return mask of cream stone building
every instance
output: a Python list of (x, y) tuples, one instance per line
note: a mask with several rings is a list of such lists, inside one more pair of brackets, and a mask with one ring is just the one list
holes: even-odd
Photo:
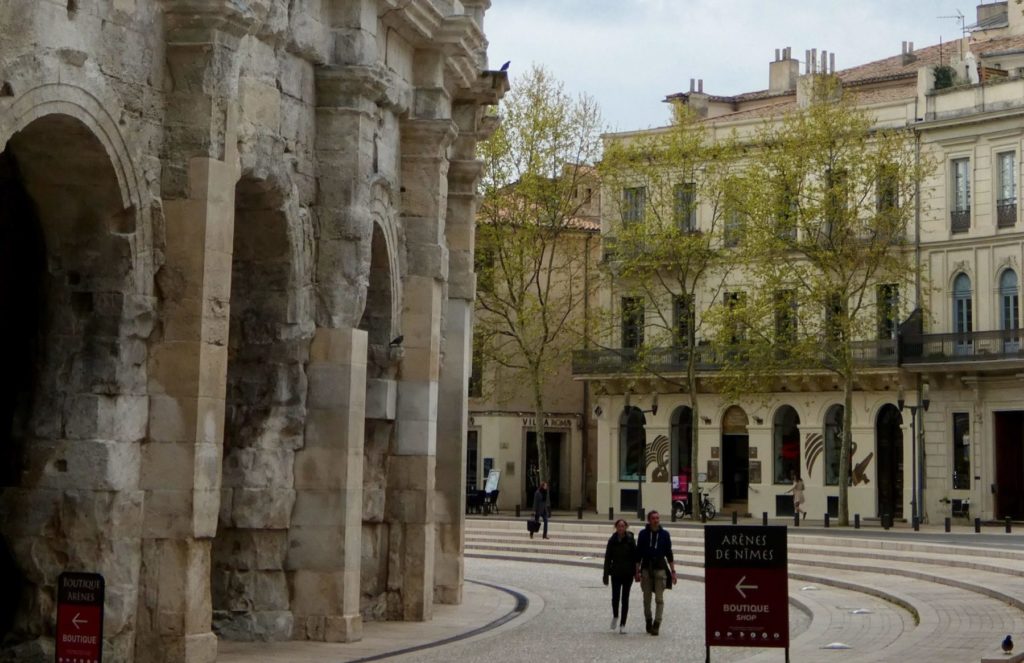
[[(913, 485), (919, 485), (921, 516), (938, 523), (946, 516), (1024, 519), (1024, 393), (1019, 296), (1024, 245), (1018, 199), (1024, 132), (1024, 16), (1016, 5), (998, 2), (978, 6), (978, 20), (964, 40), (917, 49), (905, 42), (899, 55), (846, 69), (835, 69), (834, 55), (807, 50), (803, 69), (788, 47), (776, 52), (764, 91), (717, 97), (691, 81), (690, 91), (667, 97), (693, 108), (718, 133), (735, 130), (742, 136), (802, 104), (809, 76), (834, 70), (844, 89), (884, 127), (906, 127), (914, 132), (921, 155), (936, 158), (939, 167), (922, 186), (912, 237), (924, 277), (917, 293), (878, 290), (878, 298), (891, 298), (901, 325), (879, 325), (877, 337), (865, 340), (862, 374), (854, 392), (852, 479), (849, 513), (910, 519)], [(582, 350), (574, 358), (574, 376), (593, 385), (599, 407), (597, 510), (635, 511), (642, 444), (665, 446), (667, 467), (648, 463), (643, 489), (643, 506), (668, 511), (673, 481), (685, 483), (699, 472), (719, 509), (776, 517), (792, 514), (789, 473), (797, 470), (806, 482), (807, 508), (813, 518), (837, 510), (842, 390), (830, 377), (810, 373), (784, 378), (777, 393), (753, 394), (742, 402), (728, 402), (707, 385), (717, 368), (712, 361), (701, 364), (700, 421), (693, 422), (687, 395), (654, 387), (659, 382), (630, 368), (628, 348), (643, 334), (646, 304), (626, 307), (619, 337), (608, 342), (626, 350)], [(602, 305), (623, 309), (619, 299), (629, 293), (605, 290)], [(919, 406), (927, 398), (928, 410), (898, 409), (900, 388), (908, 405)], [(700, 455), (690, 462), (690, 439), (696, 428)], [(697, 224), (706, 223), (708, 211), (697, 200)], [(697, 316), (710, 305), (709, 295), (697, 298)], [(608, 140), (627, 140), (643, 131), (609, 135)], [(603, 197), (621, 200), (626, 192), (603, 190)], [(683, 371), (686, 364), (668, 364), (665, 371)], [(611, 220), (605, 216), (602, 233), (612, 233)], [(756, 288), (758, 284), (737, 282), (736, 289)], [(912, 418), (921, 430), (915, 442)]]
[[(523, 376), (489, 362), (475, 351), (470, 389), (466, 469), (466, 491), (483, 490), (490, 470), (499, 471), (497, 507), (501, 512), (512, 512), (518, 504), (524, 510), (530, 509), (538, 481), (538, 463), (533, 400), (528, 382)], [(567, 510), (594, 506), (593, 488), (596, 484), (596, 421), (591, 415), (590, 385), (573, 381), (571, 364), (567, 361), (543, 382), (543, 398), (547, 409), (544, 422), (553, 510)], [(600, 255), (600, 206), (596, 183), (588, 180), (578, 188), (579, 214), (557, 240), (557, 249), (581, 262), (574, 266), (572, 282), (566, 282), (563, 271), (557, 287), (574, 289), (583, 303), (573, 313), (580, 318), (590, 315)], [(477, 307), (476, 316), (485, 314)]]
[(358, 641), (364, 620), (429, 620), (435, 604), (461, 601), (467, 385), (471, 337), (473, 228), (479, 167), (473, 151), (494, 120), (485, 113), (507, 89), (506, 74), (487, 70), (483, 16), (491, 0), (13, 0), (0, 4), (0, 259), (5, 365), (0, 423), (0, 661), (52, 661), (57, 575), (65, 571), (98, 572), (106, 578), (105, 661), (212, 662), (219, 637), (252, 640)]

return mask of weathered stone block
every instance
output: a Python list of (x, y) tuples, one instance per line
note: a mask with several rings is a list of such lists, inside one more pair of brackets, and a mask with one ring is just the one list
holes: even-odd
[(237, 488), (233, 490), (231, 512), (231, 520), (237, 528), (251, 528), (284, 529), (290, 525), (292, 509), (296, 499), (296, 491), (278, 488), (270, 489)]

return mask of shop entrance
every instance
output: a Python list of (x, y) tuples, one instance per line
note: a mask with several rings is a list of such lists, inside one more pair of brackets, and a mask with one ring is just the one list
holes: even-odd
[(723, 491), (723, 513), (734, 510), (745, 515), (748, 511), (749, 471), (749, 439), (747, 427), (748, 420), (744, 410), (738, 406), (733, 406), (727, 410), (723, 416), (721, 453), (722, 465), (721, 479)]
[(878, 516), (889, 515), (898, 519), (903, 517), (903, 445), (902, 418), (897, 408), (891, 404), (885, 404), (876, 417), (876, 446), (878, 458), (878, 484), (877, 488), (878, 506)]
[(996, 491), (995, 497), (996, 517), (1000, 519), (1009, 517), (1015, 520), (1024, 520), (1024, 412), (1020, 411), (994, 412), (995, 436)]
[[(561, 486), (563, 485), (561, 473), (561, 453), (564, 434), (559, 432), (545, 432), (544, 436), (550, 477), (549, 482), (549, 497), (552, 509), (561, 508), (559, 498)], [(526, 437), (526, 466), (527, 470), (524, 477), (525, 481), (525, 503), (532, 509), (534, 493), (539, 485), (539, 458), (536, 441), (536, 432), (528, 431)]]

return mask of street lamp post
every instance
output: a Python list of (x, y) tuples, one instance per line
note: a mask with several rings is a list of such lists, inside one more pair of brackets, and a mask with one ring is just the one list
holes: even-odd
[(929, 386), (926, 382), (921, 389), (920, 403), (916, 405), (906, 405), (902, 387), (900, 388), (898, 396), (898, 406), (901, 411), (906, 407), (910, 409), (912, 420), (912, 485), (911, 506), (912, 524), (917, 525), (920, 521), (920, 513), (919, 509), (921, 497), (919, 492), (921, 483), (919, 473), (917, 445), (918, 439), (918, 431), (916, 422), (918, 411), (922, 411), (922, 429), (923, 427), (923, 412), (927, 411), (930, 403), (929, 394)]

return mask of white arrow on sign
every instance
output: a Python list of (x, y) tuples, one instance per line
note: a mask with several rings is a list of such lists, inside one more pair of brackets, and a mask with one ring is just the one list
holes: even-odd
[(80, 624), (88, 624), (87, 620), (83, 619), (80, 619), (80, 613), (76, 613), (72, 619), (72, 624), (75, 626), (76, 630), (80, 629)]
[(742, 590), (747, 589), (758, 589), (758, 585), (745, 585), (743, 584), (746, 579), (746, 576), (743, 576), (739, 581), (735, 587), (744, 599), (746, 598), (746, 593)]

